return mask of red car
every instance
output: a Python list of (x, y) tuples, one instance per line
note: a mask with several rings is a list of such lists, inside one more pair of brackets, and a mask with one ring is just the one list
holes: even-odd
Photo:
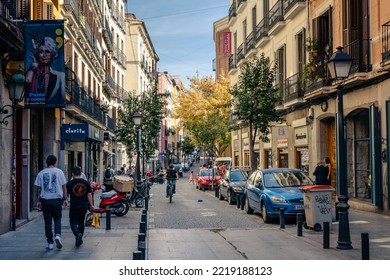
[(196, 177), (196, 187), (200, 190), (207, 189), (211, 190), (212, 186), (218, 186), (221, 176), (214, 172), (213, 174), (213, 169), (201, 168), (198, 173)]

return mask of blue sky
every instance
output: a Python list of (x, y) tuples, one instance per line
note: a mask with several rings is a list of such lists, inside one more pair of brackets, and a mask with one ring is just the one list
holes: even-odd
[(179, 75), (186, 86), (189, 84), (187, 77), (192, 77), (198, 74), (200, 78), (211, 75), (214, 77), (215, 73), (212, 69), (212, 62), (215, 57), (215, 46), (213, 38), (213, 23), (218, 20), (228, 15), (230, 0), (127, 0), (127, 12), (135, 14), (138, 19), (143, 19), (155, 49), (160, 59), (157, 65), (159, 72), (167, 71), (172, 75)]

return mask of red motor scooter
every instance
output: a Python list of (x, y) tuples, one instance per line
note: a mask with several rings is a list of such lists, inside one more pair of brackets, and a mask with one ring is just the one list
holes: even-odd
[[(127, 193), (117, 192), (114, 190), (107, 192), (103, 192), (101, 195), (101, 200), (99, 206), (99, 208), (95, 209), (94, 208), (94, 212), (101, 213), (106, 212), (110, 208), (111, 212), (117, 216), (122, 216), (126, 215), (129, 210), (130, 205), (128, 201), (128, 195)], [(103, 189), (100, 185), (95, 182), (91, 182), (92, 195), (95, 191)]]

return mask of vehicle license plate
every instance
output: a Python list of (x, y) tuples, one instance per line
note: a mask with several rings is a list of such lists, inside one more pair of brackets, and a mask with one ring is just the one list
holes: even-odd
[(295, 205), (295, 210), (304, 210), (305, 209), (305, 205), (303, 204), (301, 205)]

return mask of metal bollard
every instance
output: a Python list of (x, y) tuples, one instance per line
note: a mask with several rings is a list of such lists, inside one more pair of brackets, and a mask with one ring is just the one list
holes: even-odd
[(147, 211), (149, 208), (149, 195), (147, 195), (144, 199), (144, 206)]
[(243, 194), (241, 195), (240, 196), (241, 205), (239, 206), (241, 206), (241, 210), (244, 210), (245, 204), (245, 195)]
[(142, 260), (142, 252), (137, 250), (138, 251), (134, 251), (133, 254), (133, 260)]
[(329, 222), (324, 222), (323, 225), (323, 248), (325, 249), (329, 249), (330, 237), (330, 227)]
[(219, 186), (217, 187), (215, 187), (214, 191), (215, 189), (215, 197), (217, 197), (218, 199), (219, 193)]
[(237, 208), (240, 208), (241, 204), (241, 195), (237, 194), (236, 196)]
[(285, 217), (284, 213), (285, 209), (284, 208), (280, 208), (279, 212), (280, 220), (280, 228), (284, 229), (285, 227)]
[(337, 220), (335, 221), (339, 221), (339, 213), (337, 205), (338, 205), (338, 202), (336, 202), (335, 205), (336, 215), (335, 219)]
[(369, 252), (369, 234), (367, 233), (361, 233), (361, 237), (362, 251), (362, 260), (368, 260), (370, 259)]
[(106, 212), (106, 230), (111, 230), (111, 211), (109, 208)]
[(303, 215), (299, 213), (296, 215), (297, 227), (297, 236), (303, 236)]
[(145, 211), (143, 214), (142, 212), (141, 218), (141, 222), (145, 222), (145, 225), (147, 225), (147, 215)]
[(146, 236), (146, 223), (144, 222), (140, 222), (140, 233), (144, 233)]
[(139, 233), (138, 238), (138, 250), (141, 251), (142, 255), (141, 259), (144, 260), (145, 260), (145, 256), (146, 242), (146, 235), (143, 233)]

